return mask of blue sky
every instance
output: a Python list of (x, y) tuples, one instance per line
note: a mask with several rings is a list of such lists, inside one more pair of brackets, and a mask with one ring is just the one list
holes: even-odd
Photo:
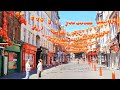
[(65, 28), (67, 32), (72, 32), (76, 30), (84, 30), (90, 27), (90, 25), (69, 25), (66, 27), (65, 25), (66, 21), (73, 21), (78, 22), (76, 21), (83, 22), (92, 21), (93, 22), (93, 26), (97, 25), (96, 24), (95, 19), (96, 15), (96, 11), (59, 11), (60, 21)]

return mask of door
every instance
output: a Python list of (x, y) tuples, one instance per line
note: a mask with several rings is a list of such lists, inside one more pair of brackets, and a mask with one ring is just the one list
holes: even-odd
[(4, 75), (7, 75), (7, 71), (8, 63), (8, 57), (5, 56), (4, 59)]

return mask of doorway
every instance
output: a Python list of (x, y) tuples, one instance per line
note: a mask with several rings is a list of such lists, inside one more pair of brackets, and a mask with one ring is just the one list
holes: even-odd
[(8, 57), (6, 55), (4, 58), (4, 75), (7, 75), (8, 65)]

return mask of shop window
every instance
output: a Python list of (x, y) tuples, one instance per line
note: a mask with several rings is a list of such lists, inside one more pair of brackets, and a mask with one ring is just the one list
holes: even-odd
[(29, 56), (31, 67), (35, 67), (32, 65), (34, 65), (34, 61), (33, 54), (29, 54)]
[(17, 54), (13, 52), (10, 52), (9, 55), (8, 68), (9, 69), (17, 69)]
[(25, 61), (29, 60), (27, 59), (29, 58), (27, 53), (25, 53)]

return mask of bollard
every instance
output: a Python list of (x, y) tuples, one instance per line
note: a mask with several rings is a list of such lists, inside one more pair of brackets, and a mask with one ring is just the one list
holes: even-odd
[(92, 63), (92, 69), (93, 67), (93, 61)]
[(115, 79), (115, 72), (113, 70), (112, 75), (112, 79)]
[(100, 76), (102, 76), (102, 67), (100, 67)]
[(96, 65), (94, 65), (94, 71), (96, 71)]

